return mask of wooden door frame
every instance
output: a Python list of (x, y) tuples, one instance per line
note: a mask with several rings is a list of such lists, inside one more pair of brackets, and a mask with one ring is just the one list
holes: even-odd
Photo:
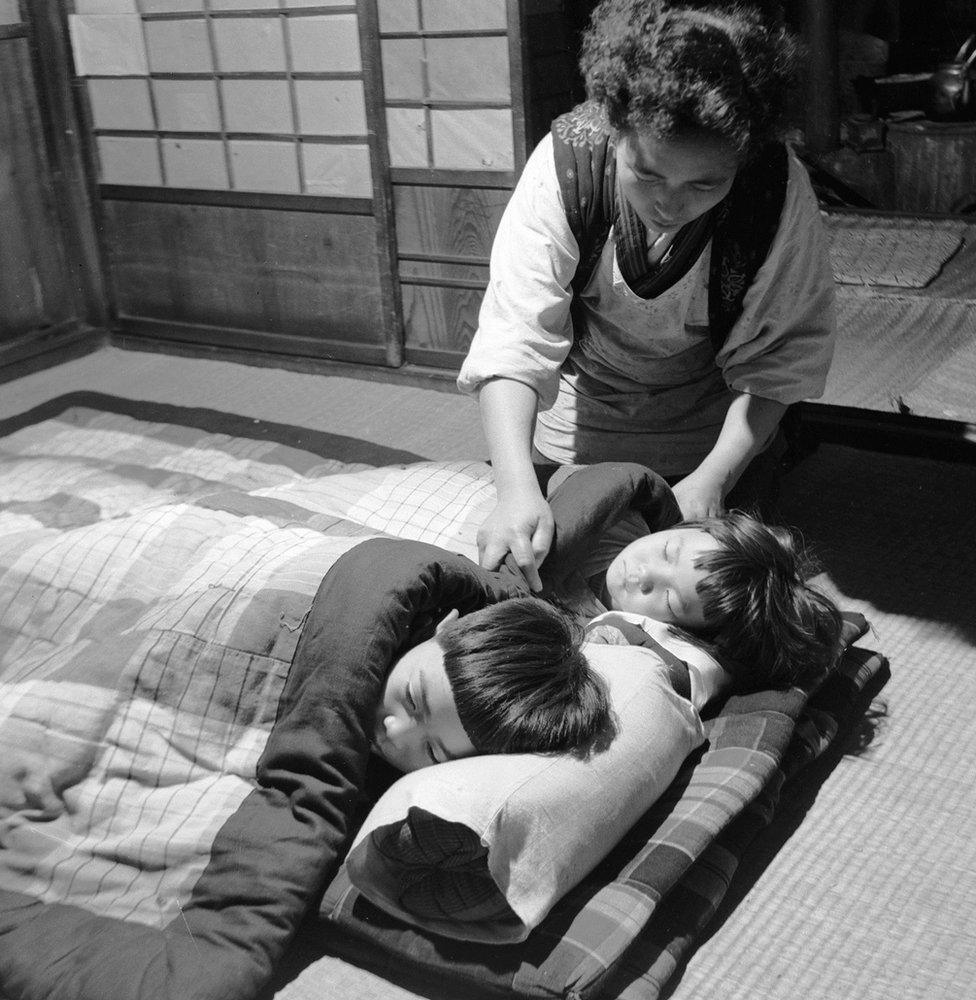
[(359, 28), (367, 127), (369, 135), (369, 145), (378, 266), (387, 364), (394, 369), (403, 365), (405, 353), (405, 333), (401, 292), (399, 285), (394, 206), (385, 109), (377, 0), (361, 0), (357, 5), (357, 21)]
[(82, 118), (83, 104), (76, 90), (82, 84), (74, 74), (66, 7), (74, 5), (60, 0), (21, 0), (21, 9), (27, 28), (27, 36), (40, 107), (46, 154), (51, 167), (54, 202), (66, 252), (66, 267), (73, 281), (80, 323), (93, 328), (107, 328), (111, 318), (111, 304), (103, 254), (98, 237), (97, 211), (99, 205), (91, 150), (87, 143), (89, 130)]

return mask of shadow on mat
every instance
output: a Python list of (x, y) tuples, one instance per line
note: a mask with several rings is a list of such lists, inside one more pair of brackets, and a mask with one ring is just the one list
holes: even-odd
[(15, 416), (0, 421), (0, 438), (28, 426), (57, 417), (72, 408), (83, 408), (128, 416), (138, 420), (172, 424), (230, 436), (272, 442), (343, 462), (377, 466), (413, 463), (424, 460), (424, 456), (349, 436), (268, 421), (201, 407), (187, 407), (172, 404), (135, 400), (94, 392), (79, 391), (63, 395)]
[(865, 687), (837, 736), (817, 759), (803, 768), (783, 786), (772, 822), (757, 834), (743, 853), (734, 875), (717, 909), (696, 937), (693, 946), (679, 963), (673, 975), (660, 993), (658, 1000), (668, 1000), (681, 982), (688, 964), (709, 939), (717, 933), (754, 886), (777, 855), (798, 829), (815, 801), (823, 784), (844, 757), (865, 755), (883, 730), (887, 716), (887, 706), (880, 693), (890, 678), (890, 669), (885, 665)]
[(976, 465), (911, 457), (824, 444), (783, 476), (778, 504), (779, 519), (798, 530), (823, 562), (831, 580), (847, 598), (868, 601), (880, 611), (954, 626), (971, 645), (976, 645), (976, 523)]

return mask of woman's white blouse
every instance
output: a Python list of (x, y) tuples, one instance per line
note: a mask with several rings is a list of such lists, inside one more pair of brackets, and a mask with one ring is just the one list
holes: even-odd
[(611, 232), (599, 263), (581, 297), (579, 316), (584, 334), (576, 338), (570, 317), (571, 287), (580, 253), (565, 216), (554, 165), (551, 135), (534, 150), (504, 212), (492, 249), (490, 281), (480, 312), (479, 327), (457, 380), (460, 390), (473, 394), (488, 378), (507, 377), (530, 385), (541, 400), (535, 442), (541, 453), (558, 462), (639, 461), (666, 475), (690, 472), (713, 447), (733, 392), (746, 392), (787, 404), (822, 395), (835, 341), (834, 290), (825, 231), (806, 171), (791, 153), (784, 211), (770, 252), (745, 297), (743, 311), (715, 358), (708, 335), (708, 278), (711, 243), (683, 279), (655, 299), (641, 300), (620, 276)]

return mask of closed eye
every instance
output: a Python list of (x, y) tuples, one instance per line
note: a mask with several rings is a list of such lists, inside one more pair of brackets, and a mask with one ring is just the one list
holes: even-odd
[(632, 167), (631, 171), (636, 179), (641, 182), (648, 183), (656, 183), (662, 181), (663, 177), (661, 175), (651, 172), (644, 172)]
[(411, 690), (409, 681), (404, 690), (404, 699), (411, 714), (414, 715), (417, 713), (418, 709), (417, 703)]

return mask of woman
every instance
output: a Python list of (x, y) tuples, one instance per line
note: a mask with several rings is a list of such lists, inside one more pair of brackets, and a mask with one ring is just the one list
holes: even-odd
[(509, 551), (535, 590), (540, 586), (537, 568), (552, 542), (552, 517), (532, 469), (533, 460), (569, 464), (609, 460), (640, 462), (669, 478), (685, 519), (720, 516), (730, 489), (773, 438), (788, 404), (822, 394), (833, 347), (833, 284), (818, 207), (803, 166), (776, 140), (797, 46), (783, 27), (766, 25), (758, 9), (640, 0), (602, 0), (584, 39), (582, 66), (591, 100), (557, 121), (527, 163), (499, 227), (492, 253), (490, 281), (476, 335), (457, 382), (462, 391), (477, 394), (496, 476), (498, 503), (478, 534), (481, 563), (494, 569)]

